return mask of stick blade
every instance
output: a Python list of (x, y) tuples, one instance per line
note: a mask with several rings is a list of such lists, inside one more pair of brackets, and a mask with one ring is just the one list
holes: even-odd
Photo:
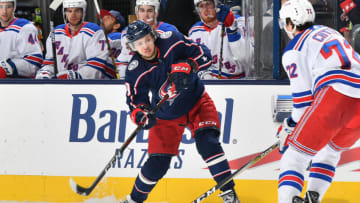
[(79, 194), (84, 196), (88, 196), (89, 195), (91, 191), (87, 188), (82, 187), (77, 184), (76, 183), (71, 177), (70, 180), (70, 186), (73, 191)]
[(63, 0), (53, 0), (50, 5), (49, 8), (53, 10), (54, 11), (56, 11), (58, 8), (63, 2)]

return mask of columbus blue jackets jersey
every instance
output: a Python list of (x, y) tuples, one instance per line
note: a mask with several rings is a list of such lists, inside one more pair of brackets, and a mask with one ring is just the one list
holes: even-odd
[(37, 30), (35, 26), (29, 21), (25, 19), (19, 18), (15, 18), (8, 26), (4, 28), (0, 28), (0, 60), (6, 60), (10, 59), (10, 64), (14, 65), (17, 73), (15, 76), (24, 77), (34, 77), (37, 70), (40, 68), (43, 61), (43, 56), (40, 45), (38, 39)]
[[(121, 40), (121, 44), (122, 48), (121, 52), (117, 59), (117, 67), (120, 79), (124, 79), (125, 77), (126, 68), (130, 59), (132, 58), (133, 54), (130, 49), (126, 46), (127, 41), (126, 37), (127, 27), (125, 27), (122, 32)], [(163, 22), (159, 21), (157, 26), (156, 29), (156, 31), (160, 34), (161, 34), (167, 31), (177, 31), (177, 28), (174, 26), (170, 24)]]
[[(164, 97), (168, 92), (170, 97), (157, 113), (157, 117), (161, 119), (170, 120), (180, 117), (192, 109), (204, 92), (204, 86), (196, 72), (191, 72), (191, 78), (189, 88), (178, 94), (175, 94), (175, 89), (168, 80), (168, 75), (171, 71), (171, 65), (177, 62), (178, 60), (191, 59), (197, 62), (200, 71), (208, 68), (212, 62), (210, 51), (205, 46), (195, 43), (178, 32), (167, 31), (163, 33), (155, 42), (156, 47), (158, 50), (158, 55), (154, 61), (146, 61), (141, 58), (141, 56), (135, 53), (128, 66), (126, 71), (125, 82), (127, 89), (127, 103), (131, 111), (139, 105), (145, 105), (149, 106), (154, 105)], [(150, 102), (149, 94), (151, 92), (152, 102)]]
[(325, 86), (332, 86), (335, 91), (354, 98), (360, 98), (360, 56), (353, 49), (340, 33), (328, 27), (316, 25), (295, 36), (289, 43), (283, 54), (282, 60), (283, 66), (289, 77), (292, 91), (293, 102), (294, 108), (292, 112), (292, 118), (297, 123), (307, 107), (311, 105), (314, 97), (318, 90)]

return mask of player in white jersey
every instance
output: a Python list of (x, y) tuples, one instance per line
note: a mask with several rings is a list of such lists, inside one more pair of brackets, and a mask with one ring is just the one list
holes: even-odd
[[(199, 76), (203, 79), (214, 79), (218, 78), (231, 79), (239, 79), (245, 77), (246, 69), (251, 66), (249, 57), (252, 57), (253, 53), (253, 47), (247, 45), (245, 38), (245, 25), (244, 18), (239, 16), (234, 16), (234, 15), (227, 6), (218, 4), (216, 0), (194, 0), (195, 7), (202, 21), (197, 22), (189, 31), (189, 37), (194, 41), (206, 45), (211, 51), (213, 58), (213, 68), (210, 68), (209, 71)], [(226, 28), (223, 38), (223, 43), (221, 46), (222, 27), (223, 23)], [(219, 61), (221, 56), (222, 58), (221, 73), (220, 70), (220, 65)]]
[[(159, 13), (159, 7), (160, 5), (159, 0), (136, 0), (135, 12), (138, 20), (141, 20), (150, 25), (152, 29), (157, 31), (160, 35), (161, 34), (168, 31), (177, 31), (176, 27), (170, 24), (160, 21), (156, 21)], [(117, 60), (117, 66), (120, 79), (125, 79), (125, 74), (128, 63), (133, 56), (132, 52), (127, 45), (127, 41), (126, 37), (127, 27), (122, 31), (121, 45), (122, 43), (122, 50)]]
[[(58, 72), (56, 76), (59, 79), (111, 79), (116, 77), (116, 75), (112, 65), (107, 62), (109, 54), (104, 33), (100, 26), (94, 23), (84, 21), (87, 4), (85, 0), (63, 0), (63, 10), (64, 20), (69, 23), (60, 25), (55, 28), (55, 36), (56, 58)], [(38, 72), (36, 78), (39, 79), (47, 79), (55, 77), (54, 68), (54, 60), (51, 40), (51, 36), (49, 36), (46, 43), (46, 51), (47, 51), (43, 66)]]
[(0, 0), (0, 21), (1, 25), (0, 30), (0, 78), (33, 78), (36, 72), (41, 66), (43, 59), (43, 57), (37, 34), (38, 32), (36, 28), (32, 23), (25, 19), (15, 17), (14, 12), (16, 8), (16, 0)]
[[(282, 6), (280, 13), (280, 23), (287, 33), (291, 40), (284, 52), (282, 58), (282, 64), (289, 77), (291, 86), (294, 106), (291, 116), (285, 119), (278, 131), (277, 136), (280, 140), (279, 152), (284, 152), (280, 162), (280, 171), (278, 191), (278, 203), (303, 202), (320, 202), (331, 183), (334, 176), (336, 167), (340, 158), (341, 152), (351, 147), (360, 137), (360, 57), (341, 34), (331, 28), (324, 26), (314, 25), (315, 13), (311, 3), (307, 0), (290, 0)], [(304, 181), (304, 174), (311, 160), (312, 161), (305, 200), (299, 197), (303, 189)]]
[(119, 56), (120, 53), (122, 48), (121, 43), (121, 30), (124, 28), (125, 24), (125, 20), (124, 18), (119, 11), (113, 10), (108, 11), (104, 9), (101, 10), (101, 15), (103, 19), (104, 28), (105, 30), (108, 35), (108, 37), (112, 51), (113, 54), (115, 59)]

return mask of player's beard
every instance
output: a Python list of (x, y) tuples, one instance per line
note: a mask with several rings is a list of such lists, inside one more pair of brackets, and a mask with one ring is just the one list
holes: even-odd
[(69, 21), (70, 25), (76, 27), (76, 26), (80, 26), (82, 24), (82, 20), (81, 19), (77, 21)]
[(217, 20), (216, 15), (216, 13), (211, 12), (208, 12), (201, 14), (201, 18), (203, 22), (204, 23), (208, 25), (208, 24), (212, 24)]

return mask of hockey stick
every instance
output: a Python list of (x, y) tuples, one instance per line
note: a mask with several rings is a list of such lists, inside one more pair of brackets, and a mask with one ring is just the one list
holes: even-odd
[[(223, 21), (221, 28), (221, 34), (220, 49), (219, 64), (219, 71), (218, 78), (221, 79), (221, 75), (223, 63), (222, 64), (223, 58), (223, 46), (224, 42), (225, 30), (225, 26)], [(225, 0), (224, 3), (225, 7), (226, 5), (227, 0)]]
[(107, 43), (108, 51), (110, 55), (112, 62), (114, 70), (116, 74), (117, 79), (119, 79), (119, 77), (117, 69), (115, 60), (110, 43), (108, 38), (108, 34), (105, 29), (105, 28), (101, 14), (100, 8), (99, 5), (98, 0), (94, 0), (94, 4), (95, 4), (96, 11), (99, 16), (100, 23), (102, 26), (105, 37), (106, 43)]
[[(88, 196), (94, 189), (100, 181), (105, 175), (106, 173), (116, 161), (118, 157), (122, 154), (125, 149), (131, 142), (142, 129), (143, 125), (138, 125), (137, 127), (130, 136), (124, 143), (119, 150), (117, 150), (111, 159), (105, 167), (101, 172), (100, 174), (92, 184), (90, 187), (86, 188), (79, 185), (75, 183), (75, 182), (71, 177), (70, 180), (70, 185), (73, 191), (79, 194), (84, 196)], [(163, 97), (163, 99), (159, 101), (155, 107), (150, 111), (150, 114), (155, 114), (163, 104), (164, 103), (166, 102), (169, 97), (169, 95), (168, 94)]]
[(195, 200), (191, 202), (193, 203), (199, 203), (204, 199), (209, 196), (213, 193), (218, 189), (222, 187), (232, 180), (235, 177), (259, 161), (266, 156), (271, 152), (277, 148), (279, 147), (279, 141), (278, 141), (268, 148), (252, 159), (247, 163), (237, 170), (231, 175), (229, 176), (218, 184), (210, 189), (204, 193), (199, 197)]
[(56, 75), (58, 72), (57, 60), (56, 53), (55, 34), (54, 27), (54, 22), (53, 20), (55, 16), (55, 13), (58, 7), (62, 4), (63, 0), (53, 0), (51, 4), (49, 6), (51, 15), (50, 16), (50, 34), (52, 46), (52, 51), (54, 63), (54, 74), (56, 79)]

